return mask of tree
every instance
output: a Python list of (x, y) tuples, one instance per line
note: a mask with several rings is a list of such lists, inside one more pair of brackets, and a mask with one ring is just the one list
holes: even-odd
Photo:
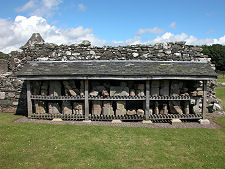
[(203, 47), (202, 45), (203, 50), (202, 53), (209, 56), (212, 60), (212, 63), (215, 64), (217, 70), (221, 71), (225, 71), (225, 46), (218, 44), (213, 44), (215, 45), (208, 46), (204, 45)]

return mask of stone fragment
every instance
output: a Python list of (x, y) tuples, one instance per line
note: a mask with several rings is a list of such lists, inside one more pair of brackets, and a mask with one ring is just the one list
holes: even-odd
[(84, 103), (82, 103), (74, 102), (73, 105), (73, 113), (76, 114), (82, 115), (84, 111)]
[(62, 113), (64, 114), (71, 115), (72, 113), (72, 106), (70, 102), (68, 101), (63, 101), (62, 104)]
[(152, 124), (152, 121), (150, 120), (143, 120), (142, 123), (145, 124)]
[(174, 114), (178, 114), (182, 115), (183, 113), (183, 112), (180, 106), (171, 106), (170, 109), (171, 113)]
[(46, 102), (42, 101), (39, 101), (35, 100), (34, 103), (35, 109), (35, 113), (40, 114), (45, 114), (46, 112)]
[(49, 110), (49, 113), (52, 114), (60, 114), (61, 110), (60, 105), (59, 107), (59, 103), (55, 102), (49, 102), (48, 106)]
[(203, 91), (198, 91), (197, 94), (199, 96), (203, 96)]
[(114, 112), (112, 107), (103, 107), (102, 110), (102, 114), (105, 115), (114, 115)]
[(172, 119), (171, 122), (173, 124), (180, 123), (183, 122), (179, 119)]
[(127, 113), (127, 115), (135, 115), (136, 114), (136, 110), (128, 110)]
[(109, 92), (107, 90), (103, 90), (102, 92), (102, 96), (106, 97), (109, 96)]
[(125, 109), (126, 107), (126, 101), (117, 101), (116, 104), (117, 105), (117, 109)]
[(138, 109), (137, 111), (137, 115), (144, 115), (144, 110), (142, 109)]
[(133, 97), (135, 96), (135, 90), (134, 89), (130, 89), (130, 94), (129, 95)]
[(168, 111), (167, 104), (163, 104), (163, 114), (166, 115), (168, 114)]
[(65, 95), (68, 96), (68, 95), (71, 96), (77, 96), (79, 92), (80, 91), (76, 88), (75, 81), (71, 80), (72, 81), (63, 81), (63, 85), (65, 90)]
[(122, 121), (120, 120), (112, 120), (112, 123), (122, 123)]
[(59, 122), (64, 121), (60, 118), (53, 118), (52, 121), (55, 122)]
[(199, 123), (203, 125), (207, 125), (211, 123), (210, 122), (208, 119), (201, 119), (200, 118)]
[(159, 114), (159, 106), (158, 108), (159, 105), (157, 101), (155, 103), (154, 114)]
[(184, 114), (189, 114), (189, 101), (185, 101), (184, 104)]
[(5, 92), (0, 92), (0, 100), (4, 100), (5, 98)]
[(60, 81), (50, 81), (49, 90), (49, 95), (52, 96), (61, 96), (61, 85)]
[(111, 86), (110, 89), (110, 96), (129, 96), (129, 88), (127, 87), (113, 86)]
[(92, 114), (95, 115), (100, 115), (102, 111), (101, 102), (102, 101), (93, 101), (92, 110)]
[(119, 115), (125, 115), (127, 111), (125, 110), (127, 109), (116, 109), (116, 113), (117, 117)]
[(98, 93), (100, 92), (96, 91), (92, 91), (88, 94), (91, 96), (98, 96)]
[(136, 90), (136, 95), (139, 96), (145, 96), (145, 91), (143, 90), (138, 90), (140, 89)]

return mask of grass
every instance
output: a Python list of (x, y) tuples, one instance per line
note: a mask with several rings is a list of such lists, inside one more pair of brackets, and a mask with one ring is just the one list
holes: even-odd
[[(11, 121), (19, 116), (4, 113), (6, 114), (0, 114), (0, 168), (49, 168), (47, 169), (56, 168), (105, 168), (187, 168), (224, 168), (225, 164), (225, 128), (217, 129), (159, 129), (139, 128), (117, 127), (80, 126), (66, 125), (39, 124), (23, 123), (15, 123)], [(218, 122), (225, 127), (225, 118), (219, 118)]]
[(215, 91), (216, 93), (216, 97), (222, 100), (222, 104), (224, 111), (225, 109), (225, 87), (216, 87)]
[(225, 83), (225, 75), (223, 74), (218, 74), (218, 78), (217, 81), (221, 83)]

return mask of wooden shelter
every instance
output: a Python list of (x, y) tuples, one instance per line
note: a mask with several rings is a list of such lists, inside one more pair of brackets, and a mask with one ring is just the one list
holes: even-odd
[[(64, 120), (110, 120), (119, 119), (124, 121), (128, 120), (132, 121), (139, 120), (154, 120), (187, 119), (204, 119), (206, 111), (207, 87), (207, 81), (216, 79), (217, 75), (208, 63), (204, 62), (176, 61), (154, 61), (132, 60), (118, 61), (120, 60), (87, 60), (83, 61), (76, 61), (66, 62), (60, 61), (32, 62), (28, 62), (17, 75), (20, 79), (25, 80), (27, 85), (27, 94), (28, 118), (46, 119), (61, 118)], [(58, 108), (54, 113), (54, 106)], [(53, 88), (57, 88), (58, 92)]]

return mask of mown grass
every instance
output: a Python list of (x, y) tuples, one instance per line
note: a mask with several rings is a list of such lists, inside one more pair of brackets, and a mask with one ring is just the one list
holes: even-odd
[(224, 111), (225, 109), (225, 87), (216, 87), (215, 91), (216, 93), (216, 97), (222, 100), (222, 104)]
[(217, 81), (221, 83), (225, 83), (225, 75), (223, 74), (219, 74), (218, 77)]
[[(225, 164), (225, 129), (159, 129), (139, 128), (117, 127), (79, 126), (67, 125), (40, 124), (22, 123), (15, 123), (11, 121), (19, 116), (8, 114), (0, 114), (0, 168), (52, 168), (113, 168), (205, 168), (224, 168)], [(225, 118), (221, 118), (217, 120), (221, 125), (225, 126)]]

